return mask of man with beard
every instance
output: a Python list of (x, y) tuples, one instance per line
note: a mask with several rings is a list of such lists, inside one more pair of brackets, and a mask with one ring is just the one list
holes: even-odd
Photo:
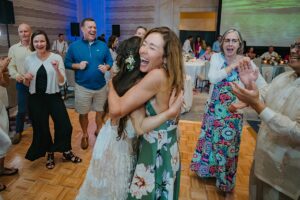
[(95, 133), (97, 135), (102, 125), (102, 120), (103, 106), (107, 97), (106, 82), (104, 76), (105, 72), (110, 69), (113, 63), (109, 50), (106, 44), (96, 39), (97, 34), (95, 21), (91, 18), (85, 18), (81, 23), (81, 30), (84, 34), (82, 39), (72, 43), (69, 48), (65, 60), (65, 64), (66, 68), (75, 70), (75, 108), (79, 115), (79, 120), (83, 133), (81, 141), (81, 149), (87, 149), (89, 144), (88, 139), (88, 134), (87, 130), (88, 126), (88, 113), (93, 109), (96, 113), (96, 123), (97, 127)]

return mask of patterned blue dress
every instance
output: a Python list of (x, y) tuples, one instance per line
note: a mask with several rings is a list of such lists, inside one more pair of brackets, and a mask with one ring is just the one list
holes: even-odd
[[(228, 77), (217, 83), (214, 86), (211, 98), (206, 105), (205, 112), (202, 124), (201, 131), (191, 163), (191, 170), (197, 173), (198, 176), (203, 177), (216, 177), (216, 185), (219, 190), (226, 192), (230, 192), (234, 189), (236, 176), (238, 157), (240, 145), (240, 139), (241, 137), (243, 116), (239, 113), (232, 113), (228, 111), (229, 105), (237, 100), (236, 96), (232, 93), (232, 89), (229, 83), (239, 81), (239, 76), (237, 71), (233, 71)], [(222, 68), (226, 67), (228, 63), (225, 62)]]

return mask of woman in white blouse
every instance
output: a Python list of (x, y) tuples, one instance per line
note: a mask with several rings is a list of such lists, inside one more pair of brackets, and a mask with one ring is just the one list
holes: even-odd
[[(212, 55), (210, 63), (210, 68), (208, 76), (211, 83), (209, 98), (206, 105), (205, 112), (202, 124), (201, 131), (191, 165), (191, 170), (196, 172), (199, 177), (215, 177), (218, 190), (224, 193), (227, 197), (229, 199), (233, 197), (232, 193), (234, 189), (235, 185), (239, 148), (242, 130), (243, 121), (243, 117), (242, 113), (236, 112), (233, 113), (229, 111), (229, 106), (238, 100), (232, 90), (230, 85), (231, 81), (242, 85), (237, 68), (240, 62), (247, 62), (251, 64), (253, 68), (255, 67), (254, 63), (242, 55), (243, 51), (243, 40), (240, 33), (234, 29), (230, 29), (224, 33), (221, 43), (221, 52)], [(261, 88), (267, 84), (261, 76), (256, 81)]]
[[(32, 120), (33, 132), (33, 137), (31, 145), (25, 157), (27, 159), (33, 161), (44, 156), (47, 152), (47, 159), (46, 166), (49, 170), (55, 168), (54, 156), (54, 152), (62, 152), (64, 159), (77, 163), (81, 162), (81, 159), (73, 154), (71, 150), (71, 144), (72, 126), (65, 106), (61, 96), (59, 86), (62, 86), (66, 81), (64, 64), (61, 56), (50, 52), (50, 45), (48, 37), (44, 31), (39, 30), (32, 33), (30, 47), (34, 52), (26, 58), (24, 65), (26, 72), (24, 82), (25, 85), (29, 86), (29, 92), (30, 92), (28, 104), (29, 114)], [(54, 123), (54, 141), (51, 136), (49, 125), (49, 117), (50, 115)]]

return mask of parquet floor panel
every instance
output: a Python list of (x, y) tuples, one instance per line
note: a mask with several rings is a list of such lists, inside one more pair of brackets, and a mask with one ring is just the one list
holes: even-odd
[[(6, 158), (6, 166), (19, 168), (19, 174), (15, 176), (0, 176), (0, 182), (7, 184), (7, 189), (0, 194), (4, 200), (73, 200), (75, 197), (85, 177), (95, 140), (94, 131), (95, 131), (94, 114), (90, 114), (89, 135), (90, 147), (86, 150), (82, 150), (80, 147), (81, 131), (77, 115), (74, 110), (68, 110), (73, 127), (72, 145), (74, 153), (82, 158), (83, 162), (78, 164), (74, 164), (70, 162), (64, 162), (60, 153), (55, 153), (55, 161), (56, 165), (54, 169), (48, 170), (45, 166), (46, 158), (41, 158), (33, 162), (29, 161), (24, 158), (32, 138), (32, 129), (30, 128), (24, 131), (23, 137), (21, 143), (17, 145), (13, 145)], [(199, 179), (189, 168), (190, 163), (199, 134), (201, 122), (180, 121), (180, 130), (181, 134), (180, 145), (181, 159), (182, 163), (180, 200), (221, 200), (225, 198), (216, 191), (215, 182), (213, 179)], [(253, 153), (256, 137), (250, 127), (246, 126), (243, 129), (237, 176), (236, 187), (234, 194), (234, 199), (239, 200), (248, 200), (248, 181), (250, 168), (252, 163)], [(51, 130), (53, 130), (53, 124), (50, 123)]]

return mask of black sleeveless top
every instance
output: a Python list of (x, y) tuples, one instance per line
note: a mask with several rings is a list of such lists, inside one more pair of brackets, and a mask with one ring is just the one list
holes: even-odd
[(36, 76), (36, 93), (39, 94), (45, 94), (47, 86), (47, 73), (43, 64), (38, 70)]

